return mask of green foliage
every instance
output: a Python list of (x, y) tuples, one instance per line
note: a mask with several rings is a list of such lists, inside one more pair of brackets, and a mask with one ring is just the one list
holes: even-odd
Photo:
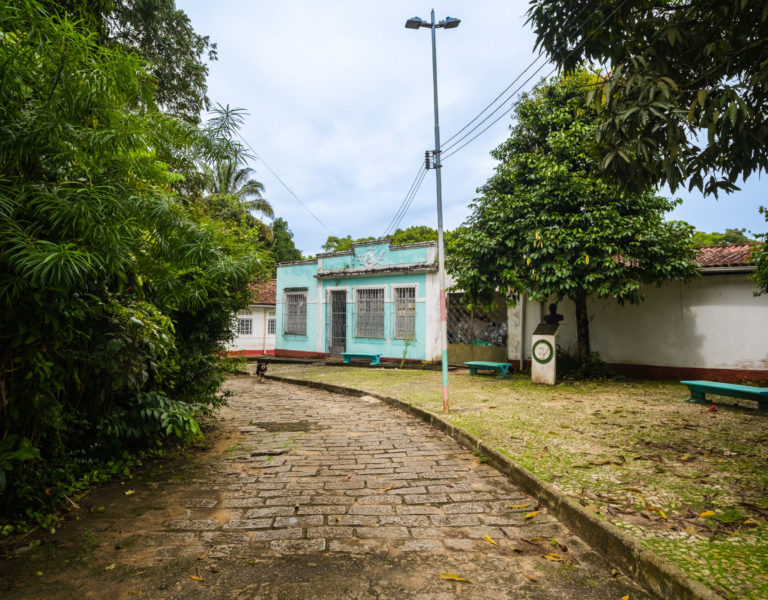
[(582, 72), (554, 80), (523, 97), (516, 107), (511, 137), (491, 153), (500, 163), (472, 206), (474, 211), (459, 234), (449, 267), (456, 278), (456, 285), (482, 304), (490, 305), (496, 289), (508, 290), (510, 301), (519, 293), (537, 300), (570, 298), (575, 302), (579, 357), (583, 370), (590, 356), (587, 305), (587, 297), (612, 298), (621, 304), (643, 301), (642, 285), (693, 276), (696, 270), (691, 240), (692, 227), (682, 223), (664, 221), (664, 214), (676, 204), (648, 190), (632, 193), (603, 179), (596, 159), (590, 154), (597, 124), (597, 113), (584, 105), (585, 88), (593, 76)]
[(96, 34), (98, 42), (106, 46), (117, 47), (136, 54), (145, 61), (154, 80), (154, 100), (166, 111), (193, 123), (199, 122), (201, 111), (208, 108), (206, 77), (209, 69), (203, 61), (205, 56), (210, 60), (216, 60), (216, 44), (212, 44), (207, 36), (201, 36), (194, 31), (189, 18), (183, 11), (176, 8), (175, 0), (61, 0), (42, 2), (52, 11), (56, 10), (81, 23)]
[(668, 183), (673, 191), (685, 182), (707, 194), (736, 190), (737, 179), (768, 170), (768, 128), (764, 120), (768, 107), (768, 5), (762, 0), (676, 2), (665, 0), (597, 4), (590, 0), (534, 0), (528, 14), (541, 48), (570, 73), (586, 61), (603, 65), (608, 74), (594, 85), (593, 105), (600, 110), (599, 135), (604, 165), (615, 179), (640, 191), (650, 184)]
[(273, 221), (272, 226), (273, 239), (270, 249), (275, 263), (297, 261), (302, 259), (302, 254), (300, 250), (296, 248), (293, 239), (293, 234), (285, 220), (281, 218), (278, 218)]
[(224, 402), (218, 390), (227, 369), (224, 344), (231, 336), (231, 314), (248, 303), (248, 282), (267, 275), (270, 264), (257, 242), (258, 233), (232, 231), (227, 221), (197, 212), (195, 196), (179, 197), (186, 174), (198, 172), (198, 163), (228, 159), (236, 163), (242, 150), (231, 141), (236, 113), (219, 114), (202, 128), (156, 110), (151, 69), (135, 55), (97, 44), (97, 36), (72, 21), (47, 14), (38, 3), (0, 4), (0, 198), (0, 467), (5, 491), (0, 498), (0, 518), (44, 521), (67, 491), (89, 479), (93, 469), (130, 449), (130, 455), (163, 442), (184, 442), (200, 435), (198, 419)]
[[(389, 238), (393, 245), (399, 245), (438, 240), (437, 230), (423, 225), (409, 227), (405, 229), (398, 228)], [(352, 243), (374, 240), (377, 238), (371, 236), (354, 239), (348, 234), (346, 237), (341, 238), (334, 236), (329, 236), (322, 248), (327, 252), (334, 252), (346, 250), (350, 250)], [(452, 231), (444, 230), (444, 242), (447, 253), (452, 248), (456, 238), (456, 232), (459, 230)]]
[(351, 236), (347, 235), (346, 237), (340, 238), (336, 236), (330, 235), (321, 247), (326, 252), (333, 252), (346, 251), (351, 249), (351, 244), (354, 242), (359, 240), (352, 240)]
[(712, 232), (708, 233), (696, 231), (693, 236), (694, 244), (700, 247), (709, 246), (733, 245), (755, 243), (756, 241), (745, 234), (746, 228), (739, 229), (733, 228), (729, 228), (723, 233)]
[[(768, 246), (765, 241), (768, 241), (768, 234), (763, 234), (758, 236), (763, 242), (754, 248), (752, 256), (756, 267), (756, 271), (753, 277), (758, 284), (762, 293), (768, 293)], [(768, 223), (768, 209), (761, 207), (760, 211)]]

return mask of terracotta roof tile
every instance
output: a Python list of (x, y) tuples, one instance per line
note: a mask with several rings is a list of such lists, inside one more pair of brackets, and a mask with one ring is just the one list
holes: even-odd
[(719, 267), (742, 266), (754, 264), (750, 256), (755, 244), (740, 244), (738, 245), (732, 245), (703, 247), (699, 250), (696, 262), (702, 267)]
[(276, 280), (274, 279), (269, 281), (261, 283), (250, 283), (251, 295), (251, 304), (276, 305)]

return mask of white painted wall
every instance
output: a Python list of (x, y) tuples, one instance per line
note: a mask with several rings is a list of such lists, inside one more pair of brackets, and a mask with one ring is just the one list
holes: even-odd
[(236, 333), (236, 338), (226, 347), (230, 351), (249, 351), (263, 353), (270, 353), (274, 351), (275, 345), (275, 333), (268, 333), (268, 321), (275, 318), (275, 307), (269, 306), (250, 305), (247, 309), (238, 312), (234, 324), (235, 332), (237, 332), (237, 319), (252, 319), (252, 335), (240, 335)]
[[(743, 273), (704, 275), (688, 283), (670, 283), (663, 286), (645, 288), (646, 300), (641, 305), (620, 307), (615, 301), (590, 298), (589, 303), (591, 348), (606, 362), (611, 363), (680, 367), (768, 370), (768, 295), (754, 296), (758, 286)], [(575, 311), (572, 301), (564, 300), (558, 304), (558, 312), (565, 317), (559, 332), (558, 343), (562, 348), (575, 351), (576, 343)], [(527, 301), (525, 309), (524, 360), (530, 360), (530, 340), (532, 332), (542, 315), (542, 303)], [(510, 309), (508, 350), (510, 359), (519, 360), (519, 334), (520, 304)]]

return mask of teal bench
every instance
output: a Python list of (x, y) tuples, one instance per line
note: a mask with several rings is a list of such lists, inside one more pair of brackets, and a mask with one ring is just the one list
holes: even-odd
[(344, 352), (342, 354), (344, 363), (349, 364), (353, 358), (358, 359), (370, 360), (370, 366), (379, 365), (382, 354), (362, 353), (352, 353)]
[(709, 393), (722, 396), (726, 396), (757, 401), (760, 409), (768, 408), (768, 388), (708, 381), (681, 381), (681, 384), (687, 385), (690, 391), (691, 397), (686, 401), (697, 403), (703, 403), (707, 402), (705, 394)]
[(493, 371), (498, 373), (498, 378), (507, 378), (509, 371), (512, 367), (512, 364), (508, 363), (503, 363), (480, 361), (471, 361), (463, 363), (469, 368), (471, 374), (476, 375), (478, 370), (486, 370)]

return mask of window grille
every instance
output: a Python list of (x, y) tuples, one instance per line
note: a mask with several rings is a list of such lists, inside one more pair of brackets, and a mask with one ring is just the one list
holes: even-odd
[(269, 318), (267, 322), (267, 334), (270, 335), (274, 335), (276, 332), (276, 322), (275, 318)]
[(284, 327), (284, 333), (288, 335), (306, 335), (306, 327), (307, 315), (306, 311), (307, 297), (307, 291), (302, 292), (287, 292), (285, 295), (285, 301), (284, 312), (285, 316)]
[(395, 296), (395, 307), (394, 338), (399, 339), (413, 339), (415, 336), (415, 316), (416, 312), (415, 305), (415, 287), (398, 287), (393, 289)]
[(250, 318), (238, 318), (237, 331), (238, 335), (245, 335), (249, 336), (252, 335), (253, 327), (253, 320)]
[(365, 338), (384, 338), (384, 288), (376, 288), (374, 289), (361, 289), (357, 290), (356, 333), (356, 337)]

